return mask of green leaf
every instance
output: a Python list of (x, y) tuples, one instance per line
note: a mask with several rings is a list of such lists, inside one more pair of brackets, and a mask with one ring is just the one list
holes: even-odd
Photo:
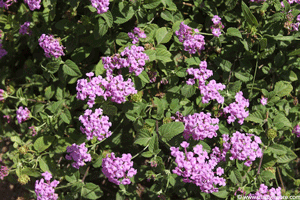
[(108, 11), (102, 14), (101, 13), (101, 18), (102, 16), (105, 20), (109, 28), (111, 28), (113, 24), (113, 18), (112, 14), (108, 9)]
[(232, 63), (230, 61), (222, 59), (223, 58), (217, 57), (218, 58), (214, 59), (214, 63), (218, 66), (220, 66), (223, 71), (229, 72), (231, 71)]
[(227, 29), (227, 31), (226, 35), (230, 36), (234, 36), (242, 39), (242, 35), (238, 29), (237, 28), (233, 28), (231, 27)]
[(247, 22), (251, 25), (257, 27), (258, 25), (257, 19), (255, 17), (251, 12), (249, 8), (244, 2), (243, 0), (242, 2), (242, 6), (241, 4), (242, 10), (242, 11)]
[(93, 199), (98, 199), (103, 196), (103, 192), (98, 185), (97, 185), (93, 183), (86, 183), (82, 188), (81, 192), (81, 196), (84, 198), (90, 199), (95, 200)]
[(105, 103), (104, 103), (102, 108), (103, 110), (103, 114), (105, 115), (114, 116), (112, 115), (117, 115), (117, 110), (118, 110), (116, 106)]
[(64, 101), (63, 100), (59, 100), (61, 101), (53, 102), (48, 106), (47, 105), (47, 109), (49, 109), (53, 114), (57, 114), (58, 110), (62, 108)]
[(272, 144), (272, 145), (268, 147), (267, 151), (277, 155), (285, 155), (287, 152), (284, 145), (278, 144)]
[(72, 76), (82, 76), (82, 75), (79, 68), (78, 67), (74, 62), (70, 60), (66, 60), (63, 66), (63, 70), (65, 74)]
[(281, 114), (277, 114), (273, 121), (273, 123), (277, 129), (281, 129), (286, 126), (286, 127), (290, 127), (291, 129), (292, 125), (291, 123), (283, 114), (279, 113)]
[(37, 152), (42, 152), (48, 148), (50, 147), (53, 142), (55, 138), (54, 136), (43, 136), (39, 137), (34, 143), (34, 146), (35, 150), (39, 151)]
[(286, 96), (290, 94), (291, 91), (292, 93), (293, 87), (291, 84), (291, 83), (284, 81), (280, 81), (276, 83), (274, 88), (274, 92), (275, 92), (277, 96), (281, 97)]
[(103, 63), (102, 64), (102, 59), (100, 59), (100, 60), (95, 67), (95, 76), (98, 76), (104, 73), (105, 71)]
[(46, 171), (50, 172), (49, 165), (48, 167), (47, 163), (42, 159), (39, 160), (39, 165), (42, 171), (46, 172)]
[(163, 62), (168, 63), (166, 62), (170, 62), (172, 61), (171, 57), (172, 55), (168, 50), (160, 48), (157, 48), (156, 51), (156, 59), (161, 60)]
[(151, 137), (151, 132), (145, 129), (141, 129), (137, 135), (134, 144), (138, 144), (143, 146), (147, 146), (148, 145), (150, 140), (151, 140), (152, 136)]
[(269, 182), (271, 178), (272, 179), (275, 179), (276, 178), (274, 174), (272, 172), (265, 170), (260, 174), (264, 182)]
[(65, 123), (70, 124), (70, 123), (72, 119), (72, 117), (70, 111), (67, 109), (63, 109), (65, 110), (61, 113), (60, 117), (62, 121), (63, 120)]
[(292, 82), (299, 80), (298, 79), (297, 75), (294, 71), (290, 70), (289, 73), (289, 80)]
[(255, 112), (250, 114), (246, 119), (246, 121), (249, 121), (257, 123), (263, 123), (264, 121), (264, 117), (262, 113), (258, 111)]
[(277, 163), (288, 163), (294, 160), (298, 157), (291, 149), (285, 146), (285, 148), (287, 152), (285, 155), (282, 155), (277, 157)]
[(149, 151), (155, 154), (158, 154), (159, 152), (159, 145), (158, 138), (157, 134), (154, 134), (151, 138), (149, 142)]
[(144, 8), (149, 9), (153, 9), (157, 7), (161, 4), (161, 0), (145, 0), (143, 6)]
[(192, 97), (195, 93), (196, 89), (194, 86), (195, 85), (186, 85), (188, 84), (184, 85), (181, 89), (181, 94), (187, 98), (188, 98)]
[(41, 174), (37, 169), (31, 168), (23, 168), (21, 172), (21, 174), (25, 174), (29, 176), (35, 177), (39, 177)]
[(295, 50), (289, 53), (287, 56), (300, 56), (300, 49), (296, 49), (298, 50)]
[(160, 29), (156, 30), (156, 37), (155, 35), (158, 44), (162, 43), (166, 43), (169, 42), (172, 37), (173, 33), (171, 29), (167, 29), (166, 27), (161, 27), (163, 28), (158, 28)]
[(214, 195), (220, 198), (227, 198), (229, 193), (229, 192), (226, 191), (226, 190), (222, 190), (220, 191), (211, 193)]
[(172, 140), (171, 139), (184, 131), (184, 126), (182, 122), (170, 122), (172, 123), (165, 124), (159, 127), (159, 134), (160, 134), (162, 138), (166, 139), (166, 141)]
[(95, 27), (94, 34), (95, 39), (97, 39), (97, 40), (104, 36), (108, 31), (108, 26), (106, 22), (101, 18), (100, 19), (99, 17), (98, 22)]
[(74, 62), (79, 63), (83, 60), (89, 56), (92, 50), (92, 47), (80, 47), (76, 49), (75, 49), (72, 55), (71, 54), (71, 58)]
[(229, 178), (234, 184), (238, 184), (241, 183), (242, 179), (242, 177), (241, 173), (237, 170), (233, 170), (233, 172), (232, 170), (229, 176)]
[(46, 67), (48, 70), (48, 72), (52, 73), (52, 74), (57, 72), (58, 71), (60, 66), (60, 62), (50, 62), (48, 63), (47, 63)]

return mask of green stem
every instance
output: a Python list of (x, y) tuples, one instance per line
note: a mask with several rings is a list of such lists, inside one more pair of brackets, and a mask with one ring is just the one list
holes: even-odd
[[(256, 65), (254, 75), (253, 82), (251, 88), (250, 97), (248, 98), (252, 98), (252, 92), (255, 80), (258, 66), (258, 57), (259, 51), (258, 53), (259, 49), (258, 48), (257, 50), (257, 54), (256, 57), (257, 55), (256, 61)], [(259, 46), (257, 47), (259, 48)]]
[(73, 185), (74, 184), (69, 184), (62, 186), (54, 188), (56, 189), (60, 189), (69, 187)]
[(299, 151), (300, 149), (300, 148), (296, 148), (298, 149), (294, 149), (294, 151)]
[(132, 159), (133, 159), (139, 155), (148, 148), (149, 144), (145, 147), (145, 148), (131, 158)]

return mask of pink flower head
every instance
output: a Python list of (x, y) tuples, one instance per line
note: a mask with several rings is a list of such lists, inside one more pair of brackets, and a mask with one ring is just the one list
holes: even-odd
[(229, 113), (230, 115), (227, 120), (227, 121), (229, 124), (233, 122), (237, 119), (239, 119), (238, 123), (241, 124), (243, 124), (245, 118), (247, 118), (249, 114), (249, 111), (246, 111), (245, 108), (248, 107), (249, 107), (249, 100), (244, 98), (243, 95), (242, 91), (236, 93), (235, 99), (237, 101), (232, 103), (231, 104), (223, 109), (224, 113)]
[(7, 166), (1, 166), (0, 171), (0, 179), (3, 180), (4, 178), (4, 177), (8, 176), (9, 172), (9, 168), (8, 170)]
[(40, 9), (41, 5), (39, 4), (41, 4), (41, 0), (24, 0), (25, 3), (28, 4), (30, 10), (32, 11), (36, 9)]
[(212, 19), (213, 24), (216, 25), (220, 23), (221, 22), (221, 18), (217, 15), (214, 15)]
[(200, 32), (196, 29), (193, 30), (192, 28), (187, 25), (184, 24), (184, 22), (181, 22), (180, 27), (180, 29), (174, 33), (177, 35), (180, 42), (183, 42), (184, 50), (190, 53), (191, 54), (195, 54), (196, 52), (201, 53), (201, 51), (205, 49), (205, 43), (204, 36), (198, 33)]
[[(58, 194), (55, 193), (55, 189), (54, 189), (59, 183), (59, 181), (55, 180), (54, 179), (51, 183), (50, 181), (52, 177), (51, 173), (47, 172), (46, 172), (42, 174), (44, 176), (45, 180), (43, 178), (40, 180), (36, 180), (35, 187), (35, 192), (37, 196), (37, 200), (57, 200), (58, 198)], [(45, 181), (46, 179), (46, 183)]]
[(186, 149), (190, 143), (184, 143), (183, 147), (185, 148), (184, 152), (180, 151), (179, 148), (173, 147), (170, 148), (172, 157), (175, 157), (175, 161), (177, 165), (172, 171), (174, 173), (183, 178), (183, 182), (192, 183), (199, 187), (201, 191), (207, 193), (218, 192), (217, 185), (222, 186), (226, 185), (225, 179), (215, 175), (223, 174), (224, 172), (222, 168), (218, 166), (215, 173), (215, 168), (220, 160), (219, 161), (213, 152), (209, 157), (208, 152), (203, 149), (202, 145), (197, 145), (192, 149), (195, 151), (187, 151)]
[(55, 36), (51, 35), (42, 34), (38, 41), (39, 41), (39, 45), (44, 49), (45, 55), (48, 58), (50, 58), (50, 55), (54, 56), (56, 58), (60, 57), (65, 55), (63, 51), (66, 48), (61, 45), (60, 45), (58, 40), (53, 37)]
[(92, 6), (96, 8), (97, 9), (97, 13), (99, 14), (106, 13), (109, 9), (109, 0), (91, 0), (91, 2)]
[(147, 37), (143, 30), (139, 29), (141, 28), (135, 27), (133, 30), (133, 32), (129, 32), (128, 35), (130, 39), (131, 37), (132, 41), (133, 39), (132, 44), (134, 44), (138, 43), (140, 37), (141, 38), (145, 38)]
[[(95, 136), (100, 141), (111, 136), (112, 132), (109, 129), (113, 123), (109, 122), (109, 117), (107, 116), (102, 115), (102, 109), (98, 108), (99, 109), (96, 109), (94, 113), (91, 112), (93, 111), (89, 109), (85, 110), (85, 113), (79, 117), (79, 121), (84, 125), (80, 127), (81, 132), (87, 135), (87, 140), (91, 140)], [(87, 159), (89, 160), (87, 156), (83, 159)], [(76, 147), (72, 147), (73, 150)], [(82, 149), (86, 149), (83, 146)]]
[(298, 124), (293, 128), (292, 133), (296, 134), (297, 137), (300, 137), (300, 126)]
[(212, 30), (212, 34), (216, 37), (218, 37), (222, 34), (220, 28), (211, 28)]
[(22, 106), (20, 107), (19, 107), (16, 113), (17, 115), (17, 119), (19, 124), (20, 124), (25, 121), (27, 121), (30, 117), (30, 112), (27, 107), (23, 108)]
[(261, 98), (260, 102), (262, 105), (266, 105), (267, 103), (268, 98), (262, 97), (262, 100)]
[(132, 156), (130, 155), (132, 154), (122, 154), (122, 157), (115, 157), (115, 153), (111, 153), (110, 158), (108, 155), (103, 159), (102, 166), (102, 170), (103, 174), (107, 177), (109, 181), (116, 184), (117, 185), (124, 184), (122, 185), (127, 185), (131, 183), (130, 179), (129, 178), (134, 176), (137, 172), (137, 170), (133, 168), (133, 161), (131, 161)]
[(23, 35), (27, 34), (30, 35), (31, 35), (31, 31), (29, 30), (30, 22), (26, 21), (28, 22), (26, 22), (22, 25), (20, 27), (19, 33)]
[(85, 147), (85, 143), (80, 144), (82, 145), (76, 145), (75, 143), (71, 145), (73, 146), (68, 146), (67, 149), (67, 153), (69, 153), (69, 155), (66, 155), (66, 159), (69, 160), (74, 160), (74, 162), (72, 164), (73, 167), (77, 169), (79, 169), (80, 166), (84, 166), (85, 164), (85, 162), (90, 162), (91, 160), (91, 155), (87, 153), (88, 149)]
[(5, 115), (2, 117), (7, 119), (7, 123), (10, 123), (11, 122), (11, 118), (10, 115)]

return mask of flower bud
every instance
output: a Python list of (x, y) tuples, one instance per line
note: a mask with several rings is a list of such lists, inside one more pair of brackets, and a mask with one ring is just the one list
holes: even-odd
[(28, 150), (29, 149), (25, 146), (23, 146), (18, 149), (21, 154), (27, 154)]
[(142, 102), (143, 91), (139, 91), (137, 94), (133, 94), (131, 97), (132, 101), (137, 102)]
[(294, 185), (299, 186), (300, 186), (300, 179), (295, 179), (294, 181)]
[(265, 170), (270, 172), (274, 174), (276, 173), (276, 169), (272, 167), (269, 167), (265, 168)]
[(172, 122), (172, 121), (171, 117), (166, 117), (164, 118), (163, 119), (163, 124), (166, 124)]
[(24, 174), (23, 174), (18, 178), (18, 182), (22, 185), (23, 185), (27, 184), (30, 180), (30, 177), (28, 175)]
[(277, 131), (273, 129), (269, 129), (267, 132), (267, 135), (268, 139), (273, 139), (277, 137)]

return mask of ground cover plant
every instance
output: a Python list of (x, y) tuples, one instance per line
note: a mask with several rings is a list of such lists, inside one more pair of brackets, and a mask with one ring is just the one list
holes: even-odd
[(29, 192), (25, 197), (41, 200), (108, 199), (185, 199), (189, 200), (208, 199), (240, 199), (244, 197), (252, 197), (256, 199), (277, 199), (291, 196), (300, 196), (299, 152), (300, 148), (300, 106), (298, 102), (300, 70), (300, 0), (94, 0), (0, 0), (0, 123), (1, 147), (8, 149), (1, 154), (0, 179), (22, 187)]

